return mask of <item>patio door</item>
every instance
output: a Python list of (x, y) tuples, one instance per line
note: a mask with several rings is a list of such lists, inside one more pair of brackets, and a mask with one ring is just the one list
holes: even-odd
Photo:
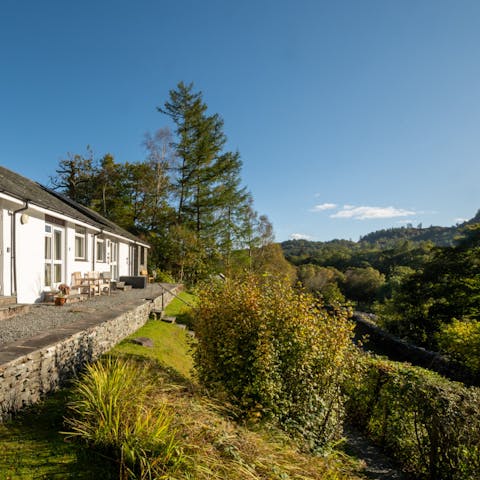
[(64, 229), (55, 225), (45, 224), (45, 266), (44, 283), (46, 287), (55, 287), (63, 281), (64, 261)]
[(112, 241), (110, 241), (110, 270), (111, 276), (113, 280), (118, 280), (118, 260), (119, 246), (118, 242)]

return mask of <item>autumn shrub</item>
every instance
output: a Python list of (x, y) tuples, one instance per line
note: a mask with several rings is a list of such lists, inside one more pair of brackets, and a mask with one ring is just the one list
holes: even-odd
[(405, 470), (412, 472), (418, 477), (433, 480), (476, 480), (480, 471), (480, 389), (468, 388), (459, 383), (448, 381), (439, 375), (420, 368), (400, 363), (365, 356), (361, 362), (356, 381), (349, 382), (346, 389), (349, 399), (346, 405), (349, 420), (365, 432), (378, 444), (384, 448), (402, 464)]
[(480, 374), (480, 321), (470, 320), (465, 321), (454, 319), (451, 324), (443, 324), (436, 338), (441, 351), (447, 354), (451, 357), (464, 365), (475, 374)]
[(86, 372), (74, 383), (73, 390), (74, 399), (69, 406), (69, 414), (66, 419), (66, 424), (69, 430), (66, 434), (67, 438), (80, 440), (119, 465), (119, 479), (154, 479), (168, 478), (169, 474), (175, 471), (182, 460), (171, 428), (172, 416), (163, 405), (148, 405), (147, 398), (152, 388), (141, 369), (133, 363), (117, 358), (110, 357), (88, 366)]
[(200, 382), (222, 394), (247, 418), (274, 421), (291, 434), (303, 438), (311, 449), (321, 449), (341, 435), (344, 404), (341, 387), (348, 373), (352, 352), (352, 326), (348, 319), (348, 312), (338, 307), (327, 312), (311, 295), (298, 292), (291, 288), (289, 282), (276, 279), (271, 276), (257, 276), (249, 275), (244, 278), (209, 284), (200, 289), (198, 306), (195, 311), (196, 339), (195, 363)]

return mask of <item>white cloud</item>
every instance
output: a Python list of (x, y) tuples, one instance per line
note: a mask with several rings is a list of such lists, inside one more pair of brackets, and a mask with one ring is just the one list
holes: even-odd
[(470, 219), (462, 218), (455, 218), (454, 220), (455, 224), (458, 224), (463, 223), (469, 220)]
[(311, 211), (316, 212), (334, 209), (335, 207), (336, 209), (337, 205), (333, 203), (322, 203), (324, 204), (315, 205), (311, 210)]
[(416, 212), (409, 210), (392, 207), (381, 207), (361, 206), (357, 207), (350, 205), (344, 205), (342, 209), (329, 216), (332, 218), (351, 218), (359, 220), (379, 219), (383, 219), (399, 217), (406, 217), (416, 215)]
[(290, 235), (290, 239), (293, 240), (302, 240), (300, 239), (311, 240), (312, 238), (312, 237), (308, 235), (299, 233), (294, 233)]

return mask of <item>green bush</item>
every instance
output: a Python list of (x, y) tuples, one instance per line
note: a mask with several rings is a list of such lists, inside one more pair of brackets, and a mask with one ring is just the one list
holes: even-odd
[(459, 383), (449, 381), (438, 375), (423, 369), (400, 363), (365, 357), (359, 365), (358, 377), (349, 383), (346, 390), (348, 395), (347, 410), (350, 420), (368, 434), (375, 442), (383, 447), (402, 464), (405, 470), (413, 472), (419, 477), (434, 480), (476, 480), (480, 471), (480, 390), (466, 387)]
[(89, 365), (84, 375), (75, 382), (73, 392), (75, 399), (71, 402), (66, 424), (71, 430), (66, 432), (67, 438), (78, 438), (119, 464), (120, 470), (120, 478), (145, 479), (154, 479), (168, 478), (168, 474), (176, 470), (181, 460), (170, 425), (172, 418), (164, 406), (155, 405), (148, 407), (147, 398), (151, 388), (144, 374), (135, 364), (109, 357), (105, 360)]
[(451, 324), (446, 324), (442, 325), (440, 331), (437, 335), (436, 339), (441, 351), (447, 354), (470, 369), (474, 374), (480, 374), (480, 321), (470, 320), (463, 321), (454, 319)]
[(318, 449), (339, 438), (342, 432), (343, 404), (341, 386), (348, 372), (347, 366), (352, 350), (352, 324), (347, 320), (348, 312), (339, 308), (329, 313), (310, 295), (299, 293), (290, 287), (288, 281), (279, 281), (270, 276), (252, 276), (239, 280), (228, 280), (224, 283), (211, 283), (200, 290), (198, 306), (195, 311), (195, 324), (198, 343), (195, 355), (195, 361), (199, 378), (205, 385), (227, 395), (228, 399), (248, 418), (274, 420), (290, 433), (305, 439), (311, 449)]

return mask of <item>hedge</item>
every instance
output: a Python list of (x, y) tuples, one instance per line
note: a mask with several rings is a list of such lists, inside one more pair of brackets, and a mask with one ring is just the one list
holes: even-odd
[(365, 355), (360, 357), (357, 377), (348, 383), (346, 394), (349, 398), (346, 407), (349, 421), (365, 432), (368, 436), (401, 464), (404, 470), (412, 473), (418, 477), (431, 480), (478, 480), (480, 473), (480, 389), (447, 380), (439, 375), (424, 369), (406, 364), (385, 360)]

